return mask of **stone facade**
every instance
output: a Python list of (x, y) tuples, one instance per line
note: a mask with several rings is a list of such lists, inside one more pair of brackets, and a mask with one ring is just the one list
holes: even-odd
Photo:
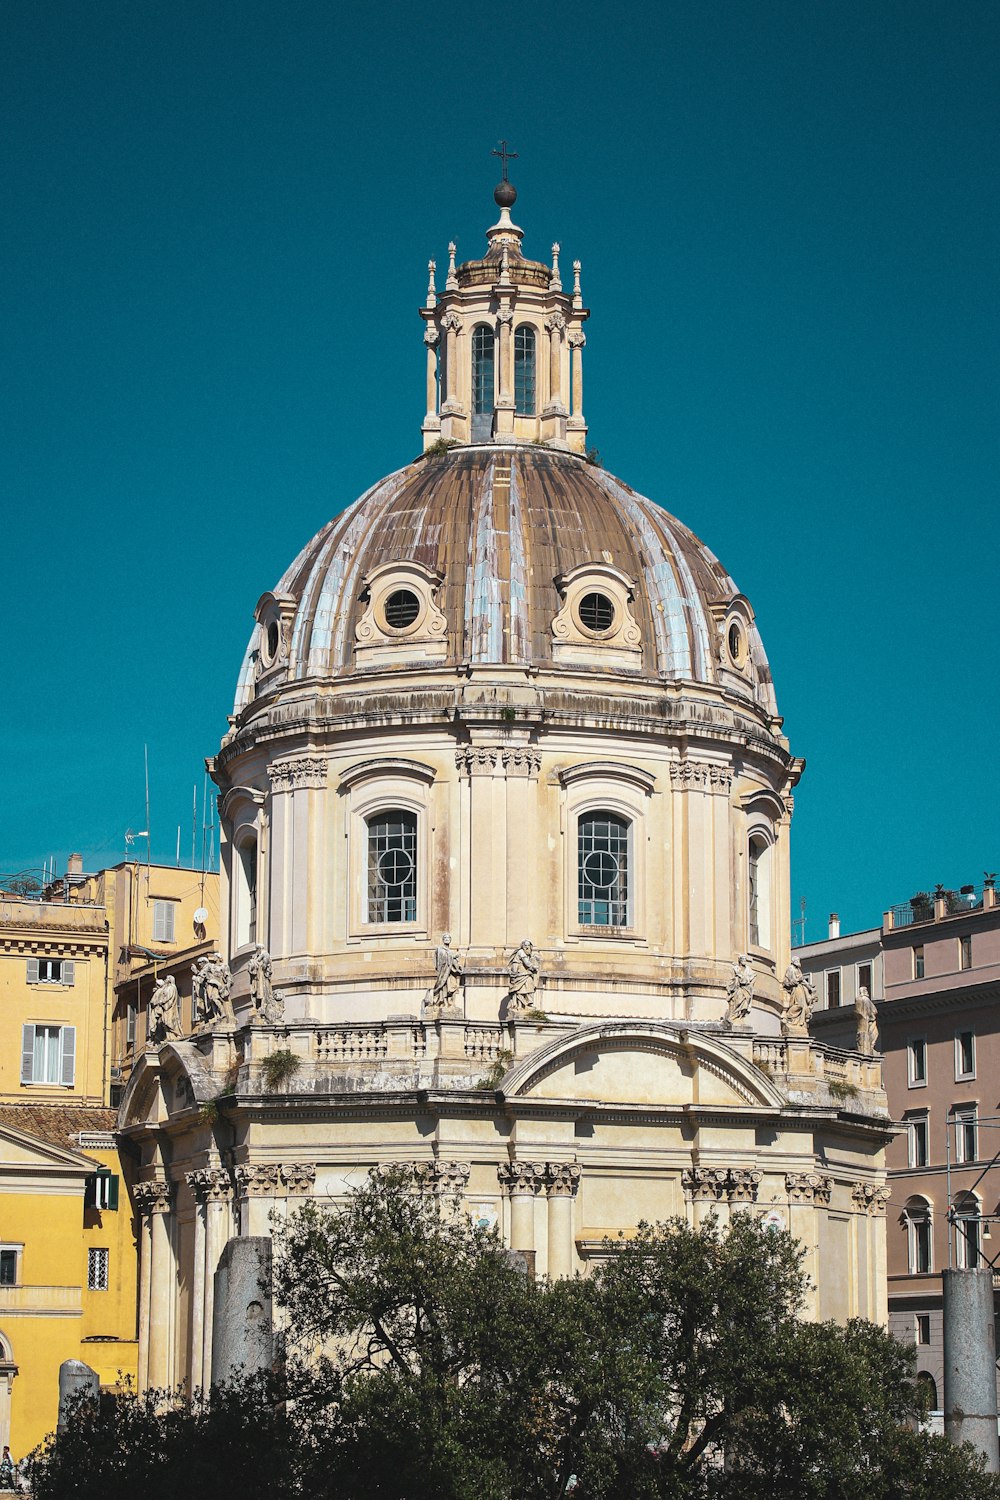
[[(497, 311), (496, 392), (507, 393), (505, 329), (562, 297), (558, 270), (516, 262), (509, 233), (493, 227), (487, 259), (448, 269), (450, 304), (427, 301), (428, 332), (454, 341), (451, 385), (435, 417), (458, 443), (388, 477), (323, 530), (259, 604), (230, 731), (211, 766), (220, 795), (233, 1019), (148, 1051), (131, 1076), (119, 1123), (140, 1154), (144, 1182), (170, 1181), (171, 1197), (151, 1192), (143, 1380), (207, 1379), (213, 1272), (227, 1235), (259, 1236), (307, 1195), (338, 1199), (372, 1167), (415, 1163), (431, 1191), (454, 1190), (542, 1275), (583, 1273), (611, 1235), (666, 1216), (765, 1212), (803, 1238), (816, 1284), (809, 1305), (818, 1316), (885, 1315), (885, 1219), (870, 1208), (884, 1185), (883, 1147), (890, 1136), (879, 1061), (780, 1034), (790, 953), (788, 847), (793, 789), (801, 770), (784, 737), (754, 612), (712, 553), (667, 513), (572, 452), (561, 341), (583, 321), (575, 290), (561, 328), (548, 310), (549, 383), (540, 380), (540, 432), (519, 429), (517, 407), (497, 402), (487, 434), (467, 423), (477, 297)], [(251, 1000), (249, 963), (263, 942), (282, 1019), (270, 1024)], [(200, 1184), (203, 1171), (228, 1173), (214, 1222)], [(745, 954), (749, 1006), (730, 1011), (733, 965)], [(294, 1054), (280, 1081), (269, 1056)]]

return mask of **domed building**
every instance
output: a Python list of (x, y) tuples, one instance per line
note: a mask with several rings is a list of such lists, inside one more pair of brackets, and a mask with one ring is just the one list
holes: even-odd
[(223, 905), (229, 908), (228, 968), (189, 1036), (154, 1037), (129, 1081), (119, 1124), (141, 1156), (140, 1381), (203, 1383), (211, 1372), (214, 1273), (229, 1239), (267, 1234), (269, 1211), (342, 1194), (380, 1162), (419, 1163), (431, 1184), (447, 1183), (543, 1275), (583, 1274), (608, 1237), (643, 1220), (756, 1207), (800, 1237), (807, 1249), (815, 1316), (885, 1318), (883, 1149), (890, 1135), (878, 1057), (824, 1048), (808, 1039), (809, 990), (790, 964), (789, 820), (801, 763), (790, 754), (752, 607), (710, 549), (665, 510), (588, 460), (583, 398), (584, 308), (579, 261), (564, 291), (556, 245), (549, 265), (525, 259), (506, 176), (483, 258), (457, 265), (454, 244), (441, 292), (433, 264), (423, 317), (428, 376), (423, 456), (377, 483), (315, 536), (258, 604), (228, 733), (212, 762), (224, 834)]

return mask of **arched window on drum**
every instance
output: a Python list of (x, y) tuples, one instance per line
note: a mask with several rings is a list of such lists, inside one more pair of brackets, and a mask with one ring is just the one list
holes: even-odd
[(241, 839), (236, 846), (234, 868), (235, 898), (235, 947), (239, 948), (257, 942), (257, 905), (258, 873), (257, 840), (252, 835)]
[(492, 420), (495, 402), (495, 341), (493, 329), (486, 324), (478, 324), (473, 331), (471, 348), (472, 366), (472, 399), (473, 427), (472, 436), (474, 441), (488, 439), (492, 432)]
[(515, 407), (518, 415), (536, 415), (536, 336), (534, 328), (524, 323), (514, 331), (514, 381)]
[(630, 923), (630, 822), (612, 812), (596, 811), (581, 816), (578, 823), (578, 921), (581, 927), (628, 927)]
[(367, 921), (374, 924), (388, 924), (414, 922), (417, 916), (417, 819), (415, 814), (400, 810), (392, 810), (372, 816), (367, 823)]

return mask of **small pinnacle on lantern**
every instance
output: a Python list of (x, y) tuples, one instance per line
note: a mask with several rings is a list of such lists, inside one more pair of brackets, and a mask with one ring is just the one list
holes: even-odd
[(428, 263), (429, 282), (427, 296), (427, 306), (431, 308), (435, 307), (437, 303), (435, 282), (436, 262), (432, 258)]
[(449, 259), (449, 263), (446, 281), (446, 290), (456, 290), (458, 286), (456, 270), (456, 257), (457, 247), (455, 241), (450, 241), (448, 247)]
[(582, 308), (581, 279), (581, 264), (580, 260), (573, 260), (574, 281), (573, 296), (573, 304), (574, 308)]
[(549, 283), (549, 289), (555, 291), (562, 291), (562, 284), (560, 276), (559, 263), (560, 244), (556, 241), (552, 246), (552, 265)]

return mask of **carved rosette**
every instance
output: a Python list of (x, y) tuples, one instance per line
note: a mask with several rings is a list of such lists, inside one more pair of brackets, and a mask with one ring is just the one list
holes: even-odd
[(880, 1216), (885, 1214), (890, 1195), (890, 1188), (866, 1182), (855, 1182), (852, 1187), (852, 1198), (859, 1212), (865, 1212), (873, 1216)]
[(314, 1163), (283, 1163), (280, 1168), (281, 1179), (290, 1195), (304, 1196), (311, 1193), (316, 1177), (316, 1168)]
[(141, 1215), (164, 1214), (171, 1210), (172, 1184), (163, 1178), (135, 1184), (134, 1193), (136, 1205)]
[(683, 787), (698, 787), (711, 790), (728, 791), (732, 784), (733, 774), (731, 768), (711, 763), (685, 759), (670, 764), (670, 775), (673, 785)]
[(813, 1203), (817, 1205), (828, 1205), (831, 1199), (832, 1185), (832, 1178), (825, 1174), (805, 1172), (786, 1173), (785, 1183), (790, 1202), (795, 1203)]
[(553, 1197), (572, 1197), (576, 1194), (581, 1176), (581, 1167), (575, 1163), (548, 1163), (546, 1175), (548, 1196)]
[(461, 746), (456, 749), (455, 755), (457, 770), (466, 775), (491, 775), (497, 763), (498, 751), (495, 747), (475, 746)]
[(328, 760), (314, 756), (303, 756), (273, 763), (269, 771), (272, 791), (287, 791), (305, 787), (310, 788), (321, 788), (327, 785)]
[(514, 1161), (498, 1165), (497, 1174), (501, 1185), (510, 1196), (532, 1194), (536, 1195), (542, 1192), (546, 1186), (547, 1176), (546, 1164), (542, 1162)]
[(541, 751), (527, 747), (511, 747), (500, 750), (500, 758), (503, 769), (507, 776), (537, 778), (541, 765)]
[(266, 1196), (274, 1196), (279, 1190), (280, 1167), (276, 1164), (260, 1163), (256, 1164), (242, 1164), (236, 1167), (235, 1173), (238, 1195), (243, 1198)]
[(231, 1200), (233, 1190), (231, 1177), (226, 1169), (218, 1167), (198, 1169), (185, 1173), (185, 1180), (199, 1204), (223, 1203)]

